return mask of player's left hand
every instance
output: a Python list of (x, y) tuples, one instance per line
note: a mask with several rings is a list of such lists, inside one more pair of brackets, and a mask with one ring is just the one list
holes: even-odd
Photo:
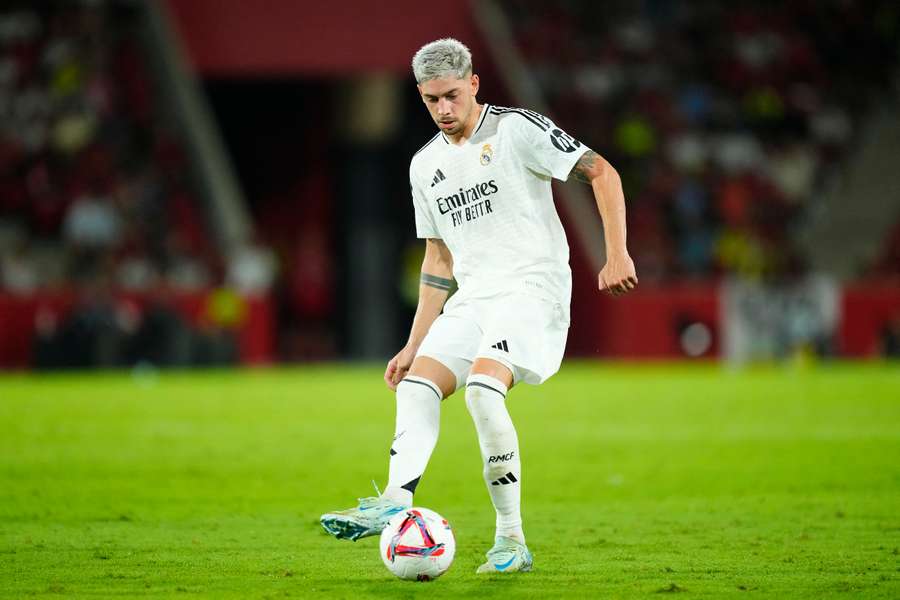
[(626, 253), (608, 257), (606, 264), (599, 274), (598, 279), (598, 284), (600, 291), (606, 291), (612, 295), (617, 296), (622, 295), (633, 289), (637, 286), (638, 282), (634, 264), (630, 256)]

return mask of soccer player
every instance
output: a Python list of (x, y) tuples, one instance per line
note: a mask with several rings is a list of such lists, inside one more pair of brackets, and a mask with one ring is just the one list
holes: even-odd
[[(388, 485), (381, 496), (361, 499), (357, 507), (322, 515), (321, 525), (336, 537), (353, 540), (380, 533), (393, 515), (412, 506), (414, 493), (438, 439), (440, 402), (464, 386), (466, 405), (474, 421), (484, 465), (483, 476), (496, 512), (496, 539), (478, 573), (530, 571), (533, 560), (525, 542), (520, 509), (521, 463), (517, 434), (505, 404), (508, 391), (517, 383), (541, 384), (559, 369), (567, 338), (571, 285), (567, 241), (552, 199), (551, 178), (565, 180), (570, 176), (591, 185), (604, 226), (607, 261), (599, 276), (599, 289), (619, 296), (638, 285), (634, 266), (626, 248), (625, 206), (620, 177), (608, 162), (535, 111), (477, 103), (479, 77), (472, 72), (471, 53), (455, 39), (442, 39), (427, 44), (415, 54), (412, 64), (418, 90), (439, 132), (412, 157), (409, 174), (417, 234), (426, 243), (418, 305), (407, 344), (388, 364), (383, 378), (390, 389), (396, 391), (396, 428), (390, 452)], [(448, 300), (454, 278), (459, 290)]]

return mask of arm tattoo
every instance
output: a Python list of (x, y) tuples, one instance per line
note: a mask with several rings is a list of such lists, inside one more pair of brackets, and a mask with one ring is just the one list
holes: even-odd
[(420, 280), (423, 285), (432, 287), (446, 291), (450, 291), (453, 281), (453, 280), (425, 273), (422, 273)]
[(585, 171), (592, 167), (596, 161), (600, 159), (599, 155), (592, 150), (588, 150), (581, 156), (569, 174), (579, 182), (590, 184), (591, 180)]

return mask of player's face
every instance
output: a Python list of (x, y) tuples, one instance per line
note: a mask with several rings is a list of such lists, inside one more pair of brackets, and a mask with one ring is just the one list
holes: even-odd
[(476, 96), (479, 84), (478, 75), (473, 75), (460, 79), (449, 77), (430, 80), (418, 85), (419, 90), (423, 100), (437, 126), (447, 135), (457, 135), (462, 133), (471, 119), (476, 102)]

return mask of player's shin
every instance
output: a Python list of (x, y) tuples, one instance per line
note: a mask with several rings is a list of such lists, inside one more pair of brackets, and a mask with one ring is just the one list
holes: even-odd
[(414, 492), (425, 469), (436, 444), (439, 432), (441, 395), (439, 387), (435, 383), (420, 377), (408, 376), (397, 386), (396, 399), (397, 409), (395, 433), (390, 452), (390, 464), (388, 485), (383, 495), (388, 499), (411, 507)]
[(466, 403), (476, 428), (484, 464), (484, 476), (497, 516), (497, 536), (510, 537), (524, 544), (525, 540), (522, 528), (520, 497), (521, 466), (517, 434), (505, 404), (506, 386), (494, 377), (475, 373), (467, 378)]

